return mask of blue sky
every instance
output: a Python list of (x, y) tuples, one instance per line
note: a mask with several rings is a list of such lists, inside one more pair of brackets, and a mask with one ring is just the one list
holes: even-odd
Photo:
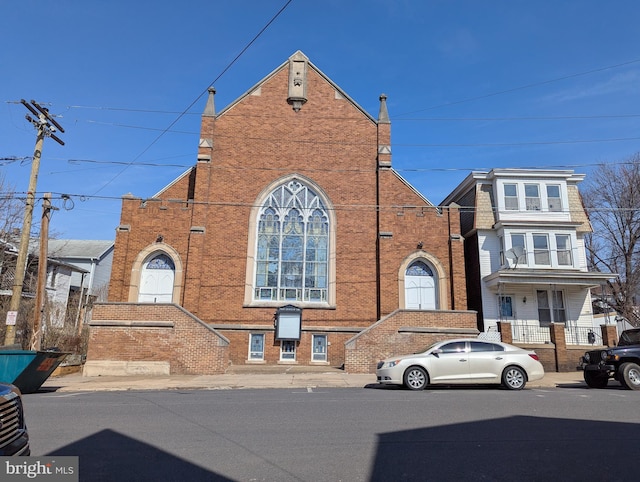
[[(20, 194), (27, 190), (35, 138), (35, 128), (24, 119), (26, 109), (16, 101), (33, 99), (50, 109), (64, 129), (64, 148), (48, 138), (44, 144), (37, 193), (52, 192), (56, 207), (49, 229), (61, 239), (113, 239), (119, 220), (121, 195), (129, 193), (145, 198), (155, 194), (195, 162), (206, 89), (215, 81), (217, 110), (223, 109), (299, 49), (373, 117), (377, 116), (380, 93), (386, 93), (392, 128), (393, 166), (433, 203), (438, 203), (473, 170), (507, 167), (571, 168), (588, 175), (596, 163), (623, 161), (640, 150), (640, 43), (637, 36), (640, 8), (638, 1), (565, 0), (520, 1), (392, 0), (292, 0), (199, 1), (63, 0), (55, 1), (0, 1), (0, 24), (4, 46), (0, 52), (0, 168), (7, 182)], [(35, 230), (41, 211), (40, 202), (34, 211)], [(286, 4), (284, 11), (258, 36), (261, 31)], [(63, 203), (59, 195), (68, 193), (70, 200)]]

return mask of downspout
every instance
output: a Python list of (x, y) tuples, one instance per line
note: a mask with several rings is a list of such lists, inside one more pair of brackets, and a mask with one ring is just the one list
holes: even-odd
[(456, 309), (454, 283), (454, 276), (453, 269), (454, 265), (453, 260), (452, 237), (451, 228), (451, 211), (450, 207), (446, 207), (448, 213), (447, 217), (448, 227), (448, 239), (449, 261), (449, 283), (450, 287), (451, 309), (454, 310)]

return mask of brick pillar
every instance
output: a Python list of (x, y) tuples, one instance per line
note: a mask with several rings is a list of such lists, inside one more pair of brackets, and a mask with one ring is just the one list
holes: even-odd
[(511, 323), (507, 322), (497, 322), (497, 326), (498, 330), (501, 334), (501, 341), (505, 343), (511, 344), (513, 343), (512, 330)]
[(601, 325), (601, 332), (602, 336), (603, 344), (609, 347), (616, 346), (617, 344), (617, 325)]
[(565, 333), (565, 323), (551, 323), (549, 327), (550, 331), (550, 337), (551, 341), (555, 346), (555, 350), (556, 372), (567, 372), (574, 371), (575, 367), (569, 363), (569, 357), (566, 344)]

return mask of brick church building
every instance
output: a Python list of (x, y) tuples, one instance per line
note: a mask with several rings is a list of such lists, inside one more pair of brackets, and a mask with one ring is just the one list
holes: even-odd
[(202, 118), (197, 163), (150, 199), (124, 195), (120, 223), (117, 229), (108, 303), (94, 306), (85, 374), (120, 373), (222, 373), (229, 365), (286, 364), (342, 366), (353, 371), (373, 371), (377, 358), (448, 336), (476, 333), (475, 313), (467, 311), (462, 241), (457, 206), (442, 208), (433, 205), (392, 168), (391, 129), (385, 95), (381, 95), (378, 117), (371, 116), (299, 51), (220, 112), (215, 109), (215, 90), (211, 87)]

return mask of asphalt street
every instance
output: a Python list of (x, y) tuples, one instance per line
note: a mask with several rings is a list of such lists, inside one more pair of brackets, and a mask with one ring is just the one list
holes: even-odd
[(614, 385), (604, 390), (587, 389), (584, 384), (531, 388), (516, 392), (493, 387), (427, 389), (421, 393), (374, 384), (363, 387), (300, 387), (229, 390), (177, 389), (168, 390), (48, 391), (25, 395), (24, 399), (34, 455), (75, 455), (80, 457), (80, 480), (95, 481), (201, 481), (311, 481), (482, 480), (494, 481), (585, 480), (629, 481), (637, 479), (633, 463), (626, 464), (619, 454), (640, 442), (640, 413), (637, 409), (640, 394)]

